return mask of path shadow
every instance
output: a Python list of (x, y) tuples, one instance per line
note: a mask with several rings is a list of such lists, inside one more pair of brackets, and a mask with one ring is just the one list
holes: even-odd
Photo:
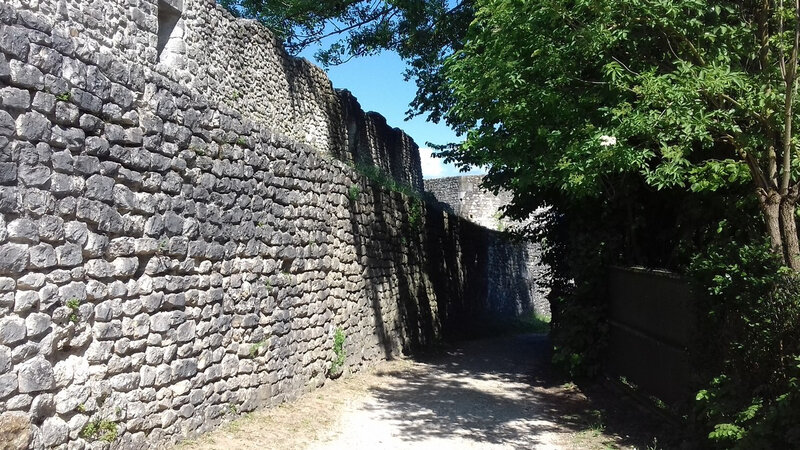
[[(440, 355), (418, 358), (427, 369), (383, 373), (387, 382), (370, 389), (377, 402), (364, 407), (381, 414), (381, 418), (397, 424), (402, 433), (401, 439), (411, 442), (431, 439), (459, 437), (484, 444), (495, 444), (514, 449), (530, 449), (552, 441), (546, 437), (548, 432), (573, 433), (577, 443), (585, 436), (591, 448), (601, 448), (605, 445), (644, 448), (656, 441), (666, 443), (668, 436), (651, 431), (656, 424), (648, 423), (644, 416), (625, 427), (612, 417), (606, 417), (608, 405), (596, 403), (573, 385), (563, 383), (550, 369), (550, 343), (545, 335), (519, 335), (495, 339), (467, 342)], [(638, 427), (636, 434), (630, 430)]]

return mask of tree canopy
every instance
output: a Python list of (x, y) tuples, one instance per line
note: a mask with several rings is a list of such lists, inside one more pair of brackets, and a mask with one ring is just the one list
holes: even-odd
[(455, 101), (445, 117), (449, 124), (467, 135), (465, 144), (445, 150), (446, 157), (461, 164), (490, 165), (489, 180), (524, 197), (554, 190), (571, 197), (594, 196), (613, 188), (609, 183), (614, 174), (631, 173), (641, 176), (655, 189), (678, 187), (694, 191), (713, 191), (729, 183), (753, 182), (752, 192), (760, 201), (773, 247), (783, 255), (787, 265), (800, 269), (800, 254), (794, 217), (798, 191), (796, 176), (796, 141), (792, 127), (797, 85), (797, 57), (800, 28), (797, 5), (770, 1), (667, 0), (479, 0), (464, 46), (446, 62), (445, 73)]

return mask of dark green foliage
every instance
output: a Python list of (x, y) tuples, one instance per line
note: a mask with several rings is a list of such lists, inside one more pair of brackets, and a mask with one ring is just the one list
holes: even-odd
[(736, 186), (712, 194), (690, 194), (677, 190), (654, 191), (647, 188), (643, 180), (629, 177), (610, 180), (614, 189), (595, 199), (573, 199), (558, 195), (558, 191), (541, 191), (537, 195), (517, 196), (508, 212), (513, 217), (523, 215), (530, 207), (521, 202), (536, 202), (540, 196), (553, 207), (538, 226), (528, 232), (545, 244), (545, 260), (552, 270), (550, 302), (553, 314), (552, 339), (555, 346), (554, 361), (566, 372), (574, 376), (591, 376), (599, 371), (606, 344), (606, 267), (615, 265), (652, 267), (681, 271), (697, 253), (715, 239), (727, 239), (736, 235), (757, 234), (760, 230), (757, 224), (748, 226), (737, 221), (724, 221), (720, 218), (739, 215), (750, 220), (757, 214), (757, 205), (737, 200), (746, 186)]
[(794, 272), (782, 266), (780, 258), (773, 254), (766, 243), (733, 243), (713, 246), (702, 256), (695, 259), (689, 271), (707, 294), (700, 306), (702, 341), (707, 345), (697, 357), (697, 364), (711, 380), (697, 395), (698, 416), (710, 438), (721, 448), (800, 448), (800, 388), (797, 377), (800, 373), (800, 326), (800, 280)]
[[(776, 208), (795, 210), (799, 189), (791, 162), (797, 159), (796, 143), (787, 121), (800, 119), (792, 108), (798, 80), (793, 71), (800, 34), (800, 13), (792, 3), (778, 9), (772, 2), (730, 2), (718, 0), (555, 0), (478, 0), (463, 48), (448, 59), (443, 70), (453, 101), (445, 116), (447, 123), (466, 136), (464, 144), (442, 148), (441, 154), (464, 167), (489, 166), (489, 181), (522, 196), (531, 191), (552, 190), (569, 199), (599, 198), (619, 188), (616, 180), (625, 176), (643, 179), (648, 189), (714, 193), (729, 186), (754, 183), (746, 196), (776, 207), (763, 209), (765, 217), (777, 217)], [(783, 250), (787, 264), (800, 270), (800, 256), (794, 256), (794, 227), (767, 220), (775, 248)]]

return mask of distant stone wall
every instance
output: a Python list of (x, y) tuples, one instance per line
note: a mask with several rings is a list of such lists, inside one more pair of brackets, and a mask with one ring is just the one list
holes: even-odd
[(502, 231), (514, 222), (502, 217), (501, 208), (511, 202), (511, 193), (503, 191), (495, 194), (479, 187), (484, 176), (477, 175), (473, 176), (467, 176), (449, 177), (424, 180), (424, 189), (434, 195), (437, 200), (447, 205), (451, 212), (488, 228)]
[[(378, 185), (358, 174), (347, 162), (376, 163), (399, 179), (421, 188), (418, 153), (412, 140), (372, 113), (364, 113), (347, 93), (308, 98), (311, 82), (280, 84), (289, 74), (322, 73), (302, 61), (248, 68), (241, 58), (269, 58), (269, 33), (248, 21), (236, 21), (208, 0), (178, 4), (172, 0), (90, 1), (15, 1), (0, 4), (0, 442), (18, 442), (22, 448), (107, 448), (106, 437), (114, 448), (161, 447), (212, 428), (242, 412), (286, 401), (324, 382), (334, 358), (333, 335), (338, 327), (346, 335), (346, 371), (356, 371), (381, 359), (422, 348), (444, 336), (468, 336), (470, 326), (495, 311), (487, 279), (512, 279), (516, 265), (489, 265), (491, 232)], [(256, 102), (239, 103), (229, 95), (234, 89), (244, 95), (273, 87)], [(203, 25), (211, 34), (203, 41), (192, 41)], [(245, 71), (227, 79), (219, 78), (234, 69)], [(283, 108), (295, 111), (285, 117), (275, 112)]]
[(511, 202), (511, 193), (504, 191), (495, 194), (480, 187), (483, 177), (479, 175), (440, 178), (424, 180), (425, 190), (441, 203), (443, 209), (485, 228), (481, 233), (486, 237), (486, 261), (481, 265), (485, 269), (486, 287), (486, 308), (496, 313), (507, 316), (527, 314), (533, 311), (540, 315), (550, 316), (550, 309), (547, 297), (549, 290), (546, 282), (550, 274), (549, 269), (541, 260), (541, 244), (536, 242), (520, 242), (511, 240), (501, 232), (519, 224), (502, 216), (502, 207)]

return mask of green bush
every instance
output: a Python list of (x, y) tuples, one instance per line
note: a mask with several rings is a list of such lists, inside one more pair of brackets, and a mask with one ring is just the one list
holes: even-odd
[(781, 266), (781, 261), (764, 243), (742, 244), (736, 242), (710, 248), (706, 253), (693, 261), (689, 271), (706, 295), (702, 296), (698, 310), (704, 312), (699, 319), (701, 341), (707, 345), (696, 357), (698, 367), (710, 378), (707, 387), (697, 393), (697, 416), (709, 439), (719, 448), (800, 448), (800, 388), (797, 381), (800, 362), (800, 279), (790, 269)]

